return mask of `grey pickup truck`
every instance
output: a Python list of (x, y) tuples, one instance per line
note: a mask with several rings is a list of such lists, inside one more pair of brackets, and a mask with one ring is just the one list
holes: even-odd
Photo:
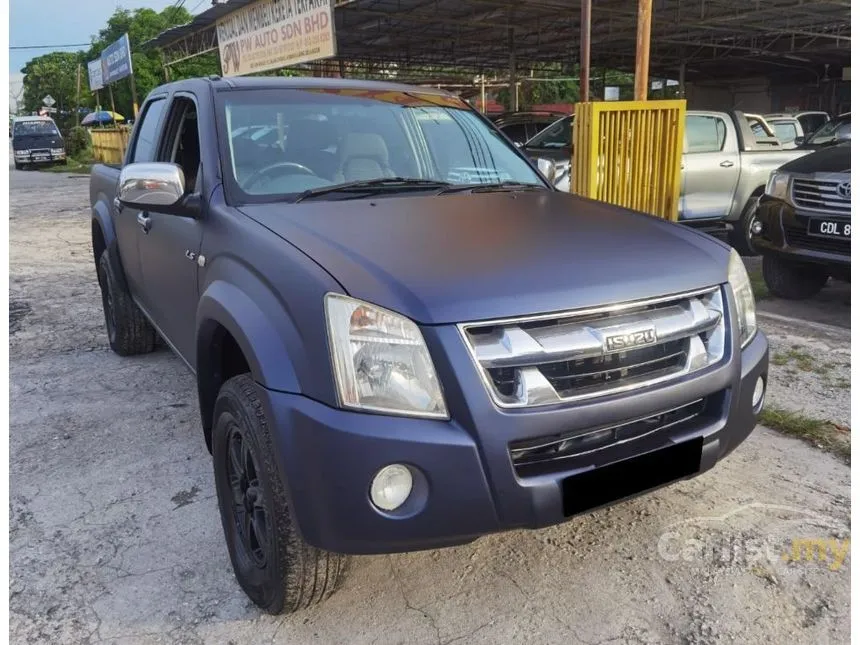
[(154, 89), (145, 102), (122, 167), (96, 165), (91, 174), (92, 242), (110, 346), (122, 356), (152, 352), (160, 335), (196, 379), (203, 439), (213, 455), (214, 479), (226, 545), (238, 582), (253, 601), (268, 612), (293, 611), (327, 597), (340, 579), (346, 555), (400, 552), (463, 544), (494, 531), (545, 526), (707, 471), (751, 433), (764, 400), (768, 368), (768, 342), (757, 328), (751, 284), (738, 254), (710, 236), (659, 219), (556, 191), (508, 139), (458, 97), (425, 88), (341, 79), (213, 78), (179, 81)]
[[(732, 112), (686, 111), (684, 146), (681, 169), (682, 182), (678, 216), (679, 222), (709, 232), (723, 234), (728, 230), (729, 241), (742, 255), (755, 255), (750, 239), (750, 230), (759, 197), (763, 193), (771, 171), (784, 164), (807, 153), (800, 150), (784, 150), (776, 137), (754, 131), (746, 114)], [(533, 160), (548, 159), (554, 163), (553, 181), (558, 190), (569, 191), (573, 116), (568, 116), (551, 125), (522, 146), (523, 151)]]

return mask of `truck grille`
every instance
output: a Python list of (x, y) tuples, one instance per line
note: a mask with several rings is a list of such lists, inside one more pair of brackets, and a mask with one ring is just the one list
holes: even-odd
[(461, 332), (494, 402), (501, 407), (527, 407), (592, 398), (676, 378), (718, 362), (724, 355), (726, 329), (724, 300), (720, 288), (715, 287), (696, 293), (592, 310), (493, 322), (460, 325)]
[(851, 205), (850, 197), (846, 198), (838, 193), (837, 187), (846, 181), (851, 181), (847, 173), (844, 179), (831, 179), (793, 178), (791, 185), (792, 201), (797, 207), (802, 209), (842, 214), (850, 214)]

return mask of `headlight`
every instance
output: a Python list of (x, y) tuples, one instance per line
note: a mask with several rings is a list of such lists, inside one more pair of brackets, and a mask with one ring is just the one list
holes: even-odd
[(779, 199), (786, 200), (788, 196), (788, 187), (790, 178), (789, 174), (778, 171), (773, 171), (770, 176), (765, 189), (765, 194), (771, 197)]
[(732, 249), (729, 261), (728, 270), (728, 280), (733, 292), (738, 322), (741, 346), (746, 346), (752, 339), (756, 331), (755, 300), (748, 274), (741, 258), (736, 251)]
[(26, 149), (22, 150), (15, 150), (15, 155), (26, 156), (30, 155), (30, 150)]
[(391, 311), (343, 295), (326, 294), (325, 306), (331, 357), (340, 404), (345, 407), (402, 415), (436, 418), (448, 418), (448, 413), (436, 372), (420, 330), (411, 320)]
[(56, 156), (65, 154), (65, 150), (62, 148), (58, 148), (60, 149), (52, 149), (51, 151), (52, 155)]

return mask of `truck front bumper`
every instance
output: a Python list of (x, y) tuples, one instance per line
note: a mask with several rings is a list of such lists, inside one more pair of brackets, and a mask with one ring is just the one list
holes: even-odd
[(809, 234), (810, 217), (831, 220), (850, 220), (850, 217), (802, 211), (781, 200), (762, 195), (757, 208), (756, 217), (761, 223), (761, 232), (752, 235), (751, 242), (756, 251), (764, 255), (778, 256), (791, 262), (818, 264), (834, 267), (850, 267), (850, 239), (840, 239)]
[[(446, 393), (453, 418), (447, 421), (392, 417), (335, 409), (306, 397), (260, 388), (274, 434), (277, 457), (295, 521), (305, 540), (316, 547), (340, 553), (366, 554), (410, 551), (463, 544), (487, 533), (519, 528), (537, 528), (560, 523), (573, 516), (705, 471), (739, 445), (753, 430), (761, 405), (752, 405), (757, 380), (767, 381), (768, 343), (760, 331), (745, 349), (734, 349), (723, 363), (666, 385), (579, 405), (527, 411), (505, 411), (492, 406), (473, 366), (455, 357), (436, 367), (442, 375), (453, 370), (463, 376), (460, 391)], [(510, 442), (642, 418), (657, 411), (673, 409), (699, 399), (707, 400), (707, 411), (693, 422), (568, 460), (551, 472), (534, 475), (517, 471), (511, 459)], [(405, 464), (416, 474), (412, 499), (399, 510), (385, 514), (371, 504), (369, 492), (373, 476), (388, 464)], [(445, 329), (427, 343), (456, 341)]]

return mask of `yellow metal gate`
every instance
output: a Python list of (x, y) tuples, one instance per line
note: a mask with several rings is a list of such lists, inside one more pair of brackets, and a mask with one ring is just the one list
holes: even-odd
[(92, 142), (93, 154), (93, 158), (102, 163), (113, 164), (121, 164), (127, 147), (131, 128), (127, 126), (118, 126), (110, 128), (102, 128), (96, 127), (89, 130)]
[(657, 100), (652, 101), (606, 102), (578, 103), (575, 109), (571, 188), (574, 193), (675, 221), (678, 216), (678, 204), (681, 186), (680, 170), (684, 136), (685, 100)]

